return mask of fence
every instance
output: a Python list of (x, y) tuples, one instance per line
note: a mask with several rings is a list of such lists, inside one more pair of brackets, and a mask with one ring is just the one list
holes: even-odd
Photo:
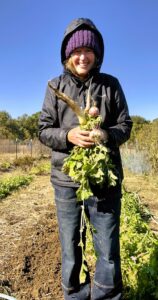
[(32, 140), (33, 139), (22, 141), (23, 140), (14, 139), (16, 140), (1, 139), (0, 142), (0, 154), (10, 154), (15, 155), (15, 159), (16, 158), (19, 156), (25, 155), (26, 156), (49, 156), (52, 150), (42, 144), (39, 140), (36, 139)]
[[(25, 156), (37, 157), (38, 156), (50, 156), (51, 154), (51, 149), (43, 145), (38, 139), (28, 140), (23, 141), (18, 139), (14, 140), (1, 139), (0, 142), (0, 154), (2, 159), (4, 155), (4, 154), (8, 157), (17, 158), (24, 155)], [(124, 169), (125, 168), (126, 168), (135, 173), (147, 173), (151, 171), (151, 168), (150, 163), (148, 159), (147, 153), (144, 151), (140, 151), (137, 146), (136, 144), (135, 147), (130, 148), (126, 143), (121, 149), (121, 155)]]
[(147, 173), (151, 172), (151, 167), (149, 159), (146, 151), (140, 151), (136, 144), (133, 148), (128, 146), (127, 143), (122, 147), (121, 148), (121, 155), (123, 167), (133, 172), (133, 173), (140, 174)]

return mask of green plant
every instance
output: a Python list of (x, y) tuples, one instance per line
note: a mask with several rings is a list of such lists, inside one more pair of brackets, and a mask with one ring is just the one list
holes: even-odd
[(114, 168), (109, 157), (109, 153), (108, 149), (104, 146), (99, 144), (91, 148), (82, 148), (78, 146), (75, 146), (68, 157), (65, 160), (63, 167), (63, 171), (67, 174), (76, 182), (81, 183), (77, 191), (77, 195), (78, 201), (84, 201), (94, 194), (93, 193), (91, 188), (91, 184), (95, 185), (96, 184), (102, 186), (106, 182), (108, 186), (115, 186), (117, 177), (113, 173)]
[[(122, 264), (123, 280), (125, 288), (125, 299), (130, 300), (139, 300), (158, 299), (158, 288), (157, 284), (158, 280), (158, 270), (157, 266), (158, 252), (158, 242), (157, 237), (153, 234), (145, 220), (146, 215), (142, 205), (140, 205), (137, 195), (133, 193), (128, 193), (124, 191), (122, 201), (121, 228), (121, 254)], [(147, 218), (150, 216), (148, 214)]]
[(12, 191), (17, 189), (21, 187), (22, 186), (26, 186), (32, 181), (33, 177), (29, 175), (20, 175), (22, 176), (18, 176), (12, 177), (8, 179), (4, 179), (0, 181), (0, 199), (2, 199), (11, 194)]

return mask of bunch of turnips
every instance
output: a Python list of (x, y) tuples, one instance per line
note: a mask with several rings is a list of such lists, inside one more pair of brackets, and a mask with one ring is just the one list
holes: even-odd
[(77, 198), (79, 201), (83, 201), (87, 199), (91, 196), (94, 196), (90, 185), (99, 185), (101, 188), (106, 181), (107, 186), (116, 186), (117, 177), (114, 173), (114, 167), (109, 156), (109, 150), (105, 144), (104, 131), (100, 129), (101, 119), (98, 107), (96, 105), (95, 101), (91, 101), (90, 94), (90, 86), (89, 89), (85, 109), (80, 108), (78, 104), (72, 99), (54, 87), (48, 82), (49, 87), (55, 92), (57, 98), (67, 103), (76, 114), (79, 120), (80, 127), (81, 129), (90, 131), (90, 136), (93, 141), (94, 139), (94, 145), (90, 148), (83, 148), (79, 146), (74, 146), (70, 152), (68, 157), (64, 160), (64, 164), (62, 170), (63, 172), (71, 177), (73, 181), (79, 183), (80, 185), (77, 191)]

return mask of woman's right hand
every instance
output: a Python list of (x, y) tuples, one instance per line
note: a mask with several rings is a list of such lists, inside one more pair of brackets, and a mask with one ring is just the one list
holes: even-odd
[(72, 129), (68, 132), (67, 136), (67, 140), (73, 144), (84, 148), (89, 148), (95, 144), (94, 140), (90, 137), (90, 131), (82, 130), (78, 127), (76, 127)]

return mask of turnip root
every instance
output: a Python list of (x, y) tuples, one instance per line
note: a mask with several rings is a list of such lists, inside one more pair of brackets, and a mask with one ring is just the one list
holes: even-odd
[(96, 128), (94, 129), (90, 132), (89, 137), (97, 144), (98, 144), (104, 141), (105, 139), (106, 141), (106, 131), (105, 133), (102, 129), (98, 129)]
[(88, 114), (92, 117), (96, 117), (99, 116), (99, 111), (98, 107), (94, 106), (92, 106), (89, 110)]
[(99, 141), (100, 143), (101, 137), (101, 131), (98, 129), (94, 129), (90, 132), (89, 136), (93, 141), (98, 143)]

